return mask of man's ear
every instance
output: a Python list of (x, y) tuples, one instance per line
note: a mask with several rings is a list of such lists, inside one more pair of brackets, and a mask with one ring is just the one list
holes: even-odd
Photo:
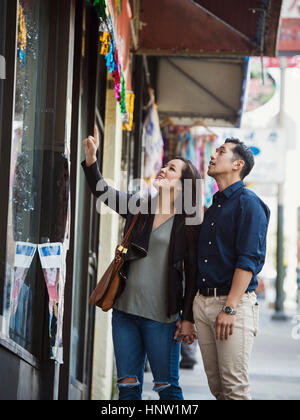
[(245, 164), (246, 163), (242, 160), (237, 160), (234, 162), (233, 169), (234, 171), (238, 171), (240, 172), (243, 168)]

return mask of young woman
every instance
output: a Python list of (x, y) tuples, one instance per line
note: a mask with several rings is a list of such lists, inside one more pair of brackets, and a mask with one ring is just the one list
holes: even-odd
[[(112, 321), (113, 341), (117, 368), (119, 395), (119, 400), (141, 400), (142, 394), (144, 367), (147, 356), (154, 376), (154, 390), (158, 392), (161, 400), (182, 400), (183, 396), (179, 381), (180, 341), (184, 340), (188, 343), (192, 343), (196, 337), (192, 308), (193, 301), (196, 291), (197, 243), (199, 228), (199, 219), (197, 225), (187, 225), (184, 211), (185, 207), (182, 197), (191, 197), (192, 204), (195, 208), (197, 195), (196, 185), (201, 176), (191, 162), (183, 158), (175, 158), (161, 169), (153, 184), (158, 192), (155, 198), (150, 198), (142, 202), (148, 206), (148, 214), (141, 214), (131, 234), (129, 248), (125, 263), (120, 272), (122, 286), (113, 308)], [(97, 127), (93, 135), (84, 140), (86, 160), (82, 164), (91, 192), (126, 219), (124, 234), (128, 229), (133, 217), (129, 203), (131, 196), (109, 187), (103, 179), (99, 171), (96, 155), (99, 144)], [(188, 182), (191, 194), (184, 194), (184, 187)]]

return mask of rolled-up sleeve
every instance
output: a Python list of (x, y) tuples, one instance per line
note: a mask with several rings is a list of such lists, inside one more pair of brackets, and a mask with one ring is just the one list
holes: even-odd
[(236, 246), (236, 254), (237, 256), (236, 267), (246, 271), (250, 271), (256, 276), (261, 270), (265, 261), (266, 251), (266, 237), (270, 214), (268, 207), (256, 197), (245, 197), (241, 196), (240, 207), (240, 213), (237, 225)]

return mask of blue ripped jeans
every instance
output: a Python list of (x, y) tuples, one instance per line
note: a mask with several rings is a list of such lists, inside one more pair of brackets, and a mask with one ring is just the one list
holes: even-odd
[[(112, 327), (114, 348), (117, 368), (119, 394), (119, 400), (141, 400), (144, 374), (145, 361), (147, 355), (149, 361), (154, 380), (154, 386), (153, 390), (159, 393), (160, 400), (183, 400), (182, 390), (179, 384), (179, 372), (180, 344), (174, 340), (174, 336), (176, 329), (176, 322), (170, 323), (162, 323), (150, 320), (142, 317), (129, 314), (114, 309), (112, 319)], [(123, 378), (135, 378), (137, 383), (131, 384), (119, 383)]]

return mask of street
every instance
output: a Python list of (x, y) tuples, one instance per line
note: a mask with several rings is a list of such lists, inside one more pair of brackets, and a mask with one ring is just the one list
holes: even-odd
[[(287, 321), (272, 321), (273, 311), (266, 308), (264, 303), (260, 303), (260, 329), (254, 347), (250, 368), (250, 379), (252, 396), (253, 400), (300, 400), (300, 339), (297, 340), (292, 338), (292, 331), (295, 325), (291, 322), (294, 314), (290, 314), (291, 318)], [(180, 382), (183, 389), (183, 393), (186, 400), (212, 400), (214, 399), (210, 393), (202, 363), (200, 351), (199, 350), (198, 355), (199, 364), (195, 366), (194, 370), (180, 370)], [(158, 399), (157, 395), (152, 391), (152, 373), (145, 373), (144, 395), (142, 399)]]

